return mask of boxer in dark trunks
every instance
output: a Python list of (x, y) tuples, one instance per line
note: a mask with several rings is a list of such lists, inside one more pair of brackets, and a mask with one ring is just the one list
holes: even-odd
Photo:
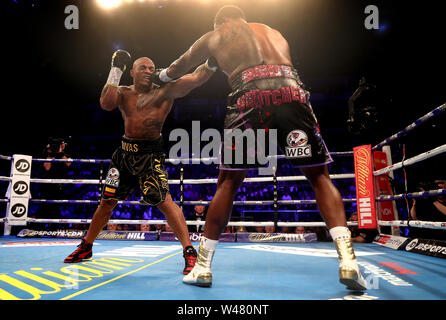
[[(228, 98), (227, 112), (225, 122), (225, 129), (243, 128), (264, 129), (277, 129), (278, 144), (292, 163), (302, 171), (312, 185), (319, 209), (329, 229), (337, 250), (340, 262), (339, 272), (340, 282), (353, 290), (366, 290), (366, 285), (359, 269), (353, 249), (350, 233), (347, 227), (345, 212), (341, 195), (330, 179), (327, 164), (332, 160), (322, 139), (316, 119), (309, 103), (309, 93), (305, 91), (291, 60), (289, 45), (280, 33), (266, 25), (258, 23), (247, 23), (243, 11), (238, 7), (229, 5), (221, 8), (215, 16), (214, 29), (201, 37), (179, 58), (166, 69), (156, 71), (153, 76), (154, 81), (162, 85), (185, 74), (188, 70), (208, 58), (213, 56), (221, 70), (227, 74), (232, 91)], [(246, 175), (247, 169), (257, 165), (227, 163), (222, 162), (220, 169), (216, 193), (211, 202), (208, 210), (204, 232), (199, 248), (197, 262), (193, 270), (182, 281), (186, 283), (201, 286), (212, 286), (211, 261), (220, 235), (228, 221), (232, 210), (233, 200)]]
[(142, 192), (141, 202), (156, 207), (162, 211), (168, 223), (183, 246), (185, 262), (184, 274), (188, 274), (195, 264), (197, 254), (191, 243), (183, 212), (173, 201), (169, 193), (168, 180), (168, 174), (164, 167), (165, 153), (161, 133), (163, 124), (173, 105), (174, 99), (187, 95), (190, 91), (206, 82), (214, 73), (207, 64), (200, 65), (194, 72), (166, 85), (161, 88), (150, 81), (151, 74), (155, 71), (155, 65), (149, 58), (143, 57), (136, 60), (130, 72), (133, 79), (133, 86), (118, 86), (121, 76), (131, 62), (130, 56), (126, 51), (118, 50), (113, 56), (111, 69), (108, 80), (101, 94), (100, 103), (103, 109), (109, 111), (119, 108), (123, 117), (125, 126), (125, 132), (120, 145), (113, 154), (111, 162), (103, 188), (101, 201), (94, 215), (87, 234), (77, 249), (63, 261), (69, 263), (79, 262), (92, 257), (92, 245), (99, 233), (109, 220), (113, 209), (119, 200), (124, 200), (134, 188), (139, 188)]

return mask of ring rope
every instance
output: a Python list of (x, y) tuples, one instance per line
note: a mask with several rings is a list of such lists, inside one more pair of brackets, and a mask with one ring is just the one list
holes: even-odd
[(425, 228), (432, 229), (437, 229), (446, 230), (446, 223), (444, 222), (425, 221), (415, 220), (402, 220), (386, 221), (378, 220), (378, 225), (383, 226), (409, 227)]
[(12, 160), (12, 158), (13, 157), (9, 156), (0, 155), (0, 160)]
[[(36, 199), (30, 199), (30, 202), (35, 203), (49, 203), (68, 204), (70, 203), (75, 204), (98, 204), (101, 200), (58, 200)], [(246, 200), (244, 201), (233, 201), (233, 205), (274, 205), (274, 200)], [(300, 204), (316, 204), (316, 200), (311, 200), (277, 200), (277, 204), (287, 205)], [(135, 201), (119, 200), (117, 204), (130, 205), (148, 205), (139, 201)], [(209, 205), (211, 201), (201, 201), (183, 201), (183, 204), (188, 205)], [(341, 199), (345, 202), (355, 202), (357, 198), (347, 198), (345, 199)], [(173, 201), (179, 205), (180, 201)], [(5, 198), (6, 202), (9, 200)]]
[(446, 195), (446, 189), (439, 189), (435, 190), (431, 190), (427, 191), (410, 193), (406, 193), (395, 195), (389, 195), (379, 196), (374, 199), (377, 201), (387, 201), (404, 199), (409, 198), (420, 198), (433, 197), (441, 195)]
[[(87, 224), (91, 223), (91, 219), (45, 219), (27, 218), (27, 222), (36, 223), (50, 223), (73, 224)], [(168, 224), (166, 220), (132, 220), (114, 219), (108, 220), (108, 224)], [(293, 227), (302, 226), (315, 227), (317, 226), (324, 227), (326, 226), (325, 222), (276, 222), (278, 227), (285, 226)], [(272, 221), (270, 222), (238, 221), (228, 222), (227, 226), (273, 226), (276, 224)], [(206, 221), (192, 221), (186, 220), (186, 225), (204, 225)], [(347, 222), (347, 226), (356, 226), (359, 224), (356, 222)]]
[[(441, 222), (410, 220), (411, 221), (404, 220), (386, 221), (378, 220), (378, 224), (381, 226), (387, 226), (408, 227), (406, 226), (421, 228), (437, 229), (446, 230), (446, 222)], [(44, 223), (77, 224), (90, 224), (92, 219), (45, 219), (27, 218), (27, 222), (34, 223)], [(107, 224), (167, 224), (167, 220), (133, 220), (111, 219)], [(300, 226), (309, 227), (326, 227), (325, 222), (277, 222), (277, 226), (281, 227), (283, 226), (296, 227)], [(274, 226), (275, 222), (252, 222), (243, 221), (239, 222), (228, 222), (227, 226)], [(190, 221), (186, 220), (186, 225), (204, 225), (206, 221)], [(347, 226), (358, 226), (357, 222), (348, 221)], [(0, 221), (7, 221), (7, 218), (0, 218)]]
[[(43, 183), (66, 184), (98, 184), (101, 182), (97, 179), (51, 179), (31, 178), (30, 181), (34, 183)], [(218, 179), (216, 178), (211, 178), (207, 179), (184, 179), (183, 182), (185, 184), (210, 184), (217, 183)], [(286, 176), (282, 177), (277, 177), (277, 181), (303, 181), (308, 179), (304, 176)], [(244, 182), (269, 182), (273, 181), (274, 177), (253, 177), (249, 178), (245, 178)], [(355, 176), (355, 174), (333, 174), (329, 176), (332, 179), (353, 179)], [(169, 180), (169, 184), (180, 184), (182, 180), (178, 179)], [(12, 180), (8, 177), (3, 177), (6, 182)]]
[(419, 162), (430, 158), (443, 153), (446, 152), (446, 144), (443, 145), (426, 152), (425, 152), (413, 157), (391, 165), (382, 169), (373, 172), (374, 176), (378, 176), (403, 167), (404, 166), (408, 166)]
[[(37, 158), (33, 158), (32, 161), (39, 162), (67, 162), (74, 163), (72, 162), (88, 163), (92, 163), (111, 162), (111, 159), (55, 159)], [(192, 162), (191, 164), (202, 162), (207, 162), (219, 160), (220, 159), (216, 157), (194, 158), (183, 158), (169, 158), (165, 159), (165, 162), (169, 162), (171, 163), (176, 162), (180, 162), (182, 163), (186, 161), (188, 162)], [(353, 156), (353, 151), (344, 151), (342, 152), (330, 152), (331, 157)], [(277, 155), (273, 156), (269, 156), (265, 158), (287, 159), (286, 155)], [(0, 155), (0, 159), (8, 160), (12, 160), (14, 157)]]
[(380, 148), (385, 145), (388, 145), (389, 143), (394, 141), (399, 138), (404, 136), (409, 132), (413, 130), (422, 124), (426, 123), (429, 120), (440, 114), (446, 110), (446, 103), (445, 103), (432, 111), (423, 116), (399, 132), (391, 136), (383, 141), (372, 148), (372, 150), (375, 150)]
[[(61, 159), (32, 158), (32, 161), (39, 162), (60, 162), (65, 163), (63, 162), (76, 163), (107, 163), (111, 162), (111, 159)], [(176, 162), (193, 162), (189, 164), (195, 164), (196, 161), (197, 163), (201, 162), (205, 162), (203, 163), (219, 160), (219, 158), (215, 157), (206, 157), (204, 158), (172, 158), (165, 159), (165, 162), (175, 163)], [(344, 151), (342, 152), (330, 152), (331, 157), (335, 157), (352, 156), (354, 151)], [(268, 156), (267, 158), (287, 159), (286, 155), (276, 155), (274, 156)], [(13, 160), (13, 156), (8, 156), (0, 155), (0, 160)]]

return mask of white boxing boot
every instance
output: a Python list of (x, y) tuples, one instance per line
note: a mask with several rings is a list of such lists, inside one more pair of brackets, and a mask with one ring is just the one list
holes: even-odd
[(202, 237), (199, 247), (198, 252), (197, 260), (195, 265), (188, 275), (183, 278), (183, 282), (187, 284), (194, 285), (202, 287), (212, 287), (212, 276), (211, 265), (212, 259), (214, 254), (217, 241), (215, 240), (210, 240), (213, 242), (211, 246), (209, 246), (209, 240), (204, 237)]

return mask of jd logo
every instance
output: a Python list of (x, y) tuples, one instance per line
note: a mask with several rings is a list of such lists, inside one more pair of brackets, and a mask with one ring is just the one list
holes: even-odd
[(20, 172), (25, 172), (30, 169), (30, 164), (27, 160), (23, 159), (19, 160), (15, 163), (15, 168)]
[(21, 195), (25, 194), (28, 190), (28, 184), (23, 181), (18, 181), (14, 184), (13, 188), (14, 192), (19, 195)]
[(23, 216), (26, 212), (26, 207), (22, 204), (15, 204), (11, 209), (11, 213), (14, 217), (19, 218)]

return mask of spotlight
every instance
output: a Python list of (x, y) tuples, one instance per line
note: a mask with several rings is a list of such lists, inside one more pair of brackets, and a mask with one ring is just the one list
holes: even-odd
[(120, 0), (96, 0), (97, 4), (101, 7), (105, 9), (111, 9), (116, 7), (120, 5), (124, 1)]

